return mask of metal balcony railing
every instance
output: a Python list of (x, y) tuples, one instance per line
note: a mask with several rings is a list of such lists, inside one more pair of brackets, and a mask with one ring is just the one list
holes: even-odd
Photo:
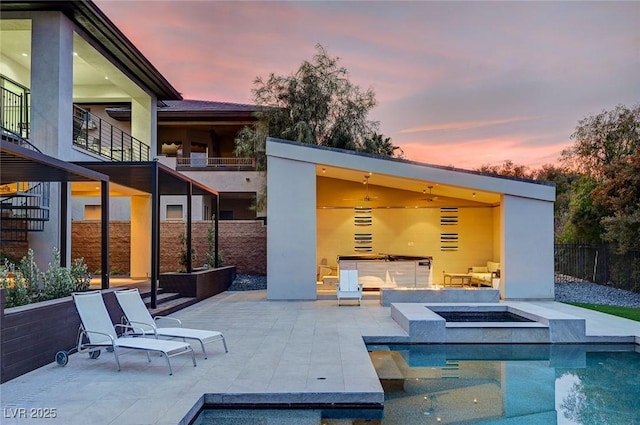
[(148, 161), (150, 157), (150, 147), (142, 142), (102, 119), (79, 107), (74, 105), (73, 122), (73, 144), (84, 149), (114, 161)]
[(26, 139), (29, 139), (29, 128), (27, 116), (27, 108), (25, 96), (13, 92), (0, 86), (0, 127), (14, 134)]
[(255, 158), (218, 157), (197, 157), (180, 157), (176, 158), (176, 169), (197, 169), (227, 171), (231, 170), (238, 171), (248, 171), (255, 170), (256, 164)]

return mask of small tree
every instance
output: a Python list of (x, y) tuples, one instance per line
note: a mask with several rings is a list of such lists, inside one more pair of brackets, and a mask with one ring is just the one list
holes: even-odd
[[(207, 246), (208, 248), (206, 257), (207, 261), (207, 265), (211, 268), (216, 267), (215, 238), (215, 215), (212, 215), (211, 222), (207, 232)], [(218, 262), (218, 266), (223, 266), (223, 259), (222, 255), (219, 251), (217, 256)]]
[(291, 140), (299, 142), (393, 156), (399, 148), (392, 145), (389, 138), (377, 133), (379, 123), (368, 119), (368, 114), (376, 106), (375, 94), (371, 88), (364, 91), (358, 86), (351, 83), (346, 68), (339, 66), (339, 57), (330, 57), (323, 46), (318, 44), (316, 53), (311, 61), (304, 61), (295, 73), (287, 76), (278, 76), (272, 73), (266, 80), (261, 77), (255, 78), (252, 92), (255, 103), (262, 108), (256, 114), (258, 120), (252, 127), (246, 127), (237, 135), (235, 151), (238, 156), (252, 156), (256, 158), (258, 170), (266, 168), (265, 145), (267, 136)]
[[(180, 272), (187, 272), (187, 263), (188, 255), (186, 241), (186, 234), (182, 233), (180, 235), (179, 233), (180, 251), (179, 262), (181, 267)], [(192, 244), (191, 253), (191, 262), (193, 267), (196, 256), (196, 249)]]

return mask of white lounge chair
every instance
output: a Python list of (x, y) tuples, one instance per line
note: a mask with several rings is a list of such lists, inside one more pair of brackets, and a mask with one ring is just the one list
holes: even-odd
[[(203, 330), (187, 328), (183, 328), (180, 319), (158, 316), (152, 318), (137, 289), (133, 288), (124, 290), (115, 291), (115, 296), (123, 311), (127, 322), (139, 335), (160, 337), (190, 339), (199, 340), (205, 359), (207, 359), (207, 354), (205, 348), (205, 344), (221, 340), (224, 346), (225, 352), (228, 352), (226, 342), (222, 333), (217, 331)], [(179, 327), (158, 327), (156, 321), (167, 320), (178, 323)]]
[(337, 293), (338, 305), (340, 305), (340, 299), (356, 299), (359, 306), (362, 296), (363, 289), (362, 285), (358, 283), (358, 274), (357, 270), (340, 270), (339, 279), (336, 289)]
[(100, 348), (112, 349), (114, 353), (118, 371), (120, 371), (120, 365), (117, 351), (121, 348), (146, 351), (148, 360), (151, 361), (149, 352), (157, 352), (165, 357), (169, 370), (169, 374), (172, 375), (172, 369), (169, 358), (180, 354), (191, 353), (194, 368), (196, 364), (194, 352), (191, 346), (184, 342), (122, 336), (117, 336), (116, 327), (121, 327), (131, 330), (129, 326), (118, 324), (114, 326), (106, 308), (100, 291), (89, 291), (91, 292), (76, 293), (72, 294), (74, 302), (81, 319), (81, 329), (79, 333), (77, 349), (78, 353), (89, 352), (92, 358), (98, 358)]

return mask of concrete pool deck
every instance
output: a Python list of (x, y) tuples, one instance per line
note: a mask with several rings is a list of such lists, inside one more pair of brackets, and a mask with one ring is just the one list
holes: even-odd
[[(172, 357), (174, 375), (169, 377), (164, 359), (153, 357), (150, 364), (143, 353), (127, 353), (120, 356), (122, 371), (117, 373), (113, 353), (104, 353), (93, 361), (86, 355), (71, 354), (67, 367), (60, 367), (54, 363), (0, 385), (0, 421), (4, 424), (42, 423), (61, 424), (170, 424), (187, 423), (203, 403), (294, 403), (315, 404), (338, 403), (383, 403), (384, 394), (364, 342), (381, 343), (408, 342), (408, 336), (390, 316), (390, 307), (382, 307), (378, 300), (362, 300), (362, 306), (338, 305), (336, 300), (301, 301), (266, 301), (266, 291), (225, 292), (171, 315), (182, 320), (184, 326), (223, 331), (230, 351), (225, 354), (221, 344), (208, 345), (209, 358), (205, 361), (197, 349), (197, 367), (193, 367), (189, 356)], [(559, 303), (537, 301), (531, 305), (585, 318), (587, 336), (594, 342), (619, 342), (621, 338), (633, 336), (640, 345), (640, 323)], [(48, 413), (55, 412), (55, 418), (39, 419), (30, 416)]]

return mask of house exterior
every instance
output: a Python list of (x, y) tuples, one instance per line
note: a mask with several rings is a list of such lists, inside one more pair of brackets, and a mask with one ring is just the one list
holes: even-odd
[[(253, 253), (247, 271), (264, 273), (266, 234), (264, 222), (254, 220), (260, 213), (251, 209), (256, 193), (265, 189), (264, 172), (257, 172), (251, 158), (234, 158), (233, 141), (238, 130), (254, 121), (255, 106), (218, 102), (183, 100), (178, 92), (91, 1), (67, 2), (34, 2), (2, 1), (0, 83), (2, 87), (2, 136), (8, 140), (21, 139), (43, 153), (70, 163), (131, 163), (155, 161), (203, 187), (218, 187), (214, 206), (208, 196), (192, 195), (189, 209), (185, 194), (162, 194), (157, 212), (164, 228), (162, 243), (175, 246), (187, 220), (200, 221), (194, 228), (203, 238), (215, 213), (229, 223), (222, 231), (230, 263), (245, 256), (238, 235), (246, 230), (253, 243), (244, 246)], [(108, 190), (108, 203), (104, 200), (100, 185), (85, 181), (71, 183), (62, 195), (61, 184), (52, 183), (43, 202), (30, 213), (36, 226), (13, 225), (7, 217), (15, 218), (24, 215), (24, 210), (11, 210), (3, 221), (12, 232), (2, 231), (2, 252), (18, 258), (26, 254), (27, 246), (34, 249), (39, 267), (45, 270), (53, 248), (72, 246), (63, 252), (63, 263), (68, 264), (72, 256), (86, 258), (92, 272), (100, 268), (100, 217), (109, 214), (115, 251), (110, 254), (117, 266), (113, 269), (141, 279), (151, 275), (152, 262), (149, 255), (134, 255), (130, 253), (150, 253), (148, 241), (153, 237), (149, 220), (153, 207), (150, 194), (135, 188), (112, 184)], [(3, 206), (11, 198), (16, 204), (31, 196), (38, 181), (21, 185), (8, 185), (2, 193)], [(175, 271), (178, 263), (174, 250), (169, 249), (161, 263), (165, 269)], [(16, 232), (16, 228), (35, 227), (30, 231)], [(262, 253), (262, 259), (256, 262), (255, 253)], [(109, 205), (105, 213), (101, 206), (105, 201)], [(63, 204), (68, 206), (63, 213), (58, 206)], [(29, 193), (15, 190), (28, 187)], [(205, 251), (199, 246), (200, 258)]]
[[(157, 105), (160, 100), (181, 100), (180, 94), (91, 1), (67, 2), (32, 2), (2, 1), (0, 27), (0, 82), (2, 86), (2, 139), (25, 143), (44, 154), (68, 162), (136, 162), (153, 161), (157, 151)], [(39, 267), (45, 270), (53, 249), (71, 245), (71, 208), (67, 208), (77, 197), (96, 196), (125, 196), (133, 200), (130, 205), (131, 226), (135, 235), (131, 243), (131, 252), (148, 253), (152, 232), (148, 218), (152, 207), (149, 194), (123, 187), (110, 187), (108, 195), (96, 182), (72, 182), (68, 187), (61, 183), (52, 183), (39, 205), (29, 206), (29, 210), (40, 211), (40, 216), (29, 218), (40, 227), (18, 234), (6, 241), (3, 227), (3, 251), (9, 250), (16, 256), (22, 256), (26, 246), (33, 248)], [(32, 190), (37, 185), (37, 174), (30, 182), (19, 182), (3, 191), (3, 223), (10, 223), (10, 219), (31, 214), (15, 207), (35, 197)], [(81, 105), (103, 103), (127, 104), (131, 112), (130, 125), (127, 129), (97, 118)], [(131, 256), (131, 274), (137, 276), (148, 276), (151, 268), (150, 255)], [(72, 250), (64, 250), (62, 262), (69, 265)]]
[[(157, 108), (158, 136), (156, 161), (203, 185), (216, 188), (218, 195), (220, 245), (224, 264), (235, 264), (239, 273), (266, 274), (266, 228), (263, 211), (255, 211), (255, 198), (266, 189), (266, 172), (256, 170), (255, 159), (236, 157), (234, 151), (236, 134), (245, 126), (255, 123), (257, 106), (251, 105), (199, 100), (160, 101)], [(187, 213), (186, 196), (168, 195), (160, 199), (159, 213), (162, 224), (161, 257), (161, 272), (177, 271), (180, 265), (172, 247), (179, 243), (179, 236), (183, 231)], [(96, 231), (100, 197), (94, 196), (74, 200), (72, 215), (74, 239), (83, 240)], [(191, 210), (194, 225), (195, 261), (200, 265), (206, 262), (206, 236), (213, 211), (205, 197), (193, 196)], [(110, 200), (110, 218), (114, 222), (113, 242), (120, 245), (129, 243), (128, 225), (131, 219), (130, 198), (118, 197)], [(131, 110), (128, 105), (104, 104), (82, 104), (84, 110), (89, 110), (93, 121), (106, 120), (116, 123), (126, 131), (130, 128)], [(125, 274), (129, 271), (125, 252), (112, 252), (113, 269)], [(95, 247), (89, 253), (85, 251), (83, 255), (88, 263), (94, 263), (98, 253)]]
[(469, 171), (292, 142), (270, 138), (266, 141), (269, 221), (267, 244), (268, 300), (312, 300), (317, 298), (318, 264), (334, 270), (339, 268), (338, 256), (354, 256), (380, 253), (431, 258), (431, 281), (424, 286), (443, 286), (445, 272), (466, 274), (470, 267), (499, 263), (500, 273), (498, 287), (502, 299), (554, 299), (554, 254), (553, 235), (555, 187), (545, 183), (501, 177)]
[[(158, 132), (157, 159), (164, 164), (201, 183), (216, 188), (220, 195), (220, 220), (254, 220), (265, 213), (261, 211), (256, 211), (253, 207), (256, 195), (266, 189), (265, 172), (256, 170), (255, 159), (250, 157), (237, 157), (234, 152), (236, 136), (241, 129), (256, 122), (255, 112), (259, 109), (254, 105), (200, 100), (173, 100), (160, 102), (157, 109)], [(98, 110), (101, 117), (117, 121), (125, 129), (130, 128), (131, 110), (130, 106), (108, 105), (85, 105), (93, 111)], [(184, 214), (184, 199), (176, 198), (162, 199), (161, 212), (162, 219), (174, 220)], [(212, 215), (206, 211), (206, 206), (196, 199), (193, 208), (195, 220), (208, 220)], [(120, 219), (128, 219), (125, 208), (118, 208), (119, 213), (114, 216)], [(81, 211), (76, 211), (75, 219), (83, 219)]]

